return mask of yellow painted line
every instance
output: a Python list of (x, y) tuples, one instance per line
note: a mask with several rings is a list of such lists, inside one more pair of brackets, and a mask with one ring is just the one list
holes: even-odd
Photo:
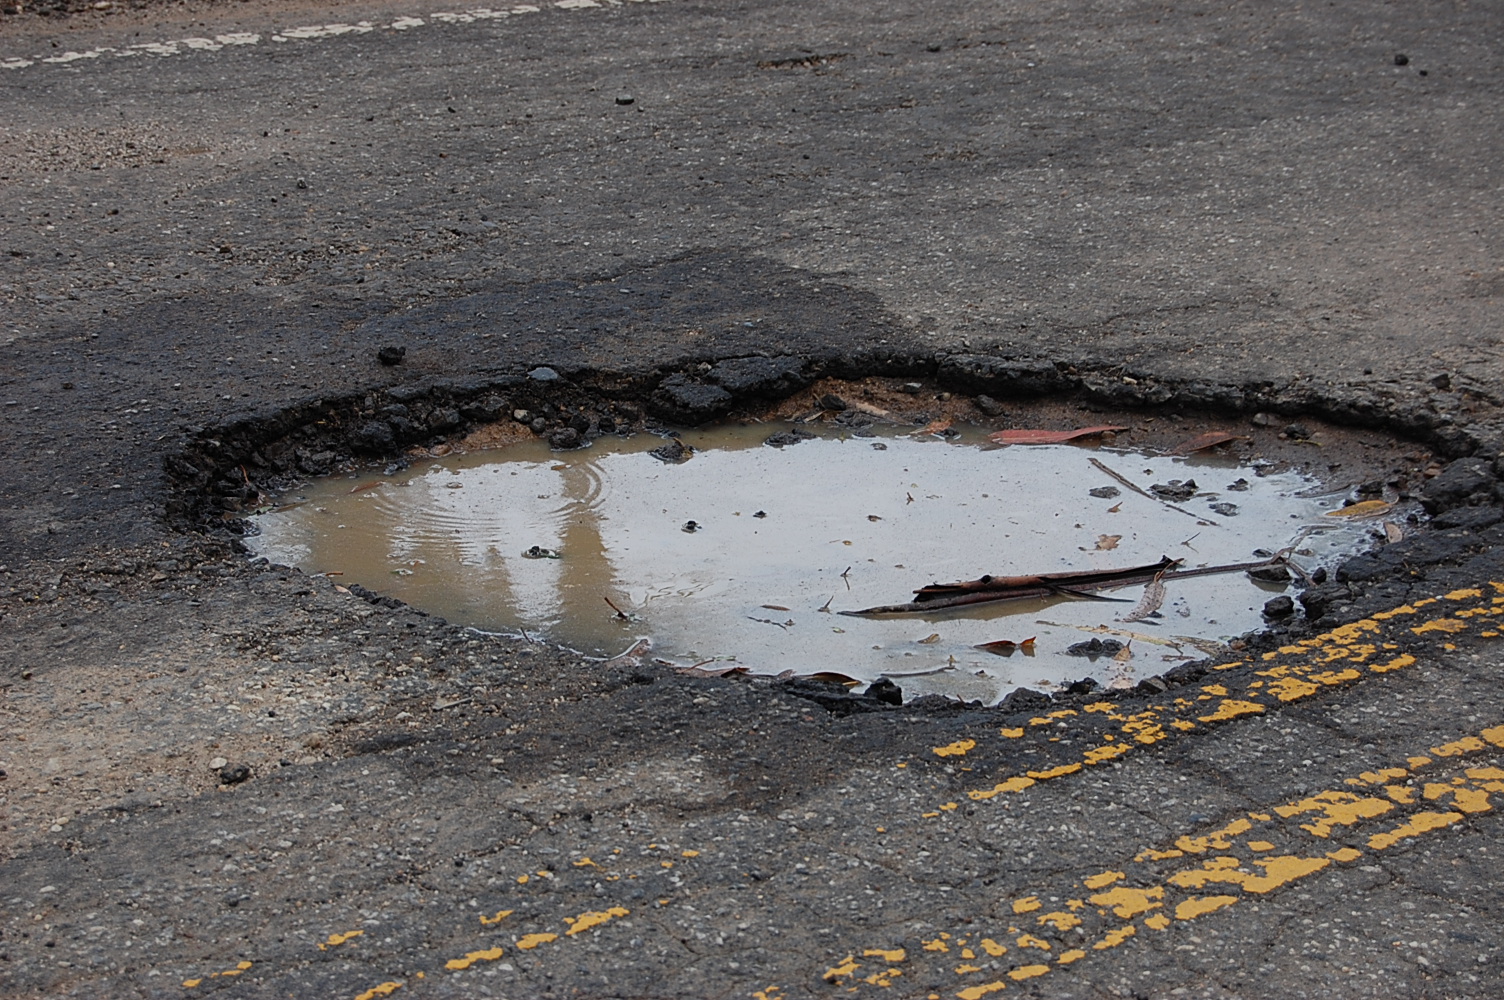
[[(1504, 726), (1498, 724), (1405, 758), (1407, 764), (1363, 772), (1342, 782), (1343, 786), (1240, 815), (1209, 832), (1183, 834), (1168, 845), (1146, 847), (1128, 863), (1082, 878), (1071, 886), (1052, 886), (1011, 901), (1011, 913), (1035, 925), (1029, 930), (1009, 928), (1018, 951), (1040, 957), (1007, 973), (981, 964), (946, 965), (947, 974), (955, 977), (957, 998), (981, 998), (1004, 989), (1010, 980), (1031, 979), (1058, 970), (1097, 953), (1117, 948), (1136, 936), (1164, 931), (1178, 922), (1198, 920), (1384, 850), (1451, 829), (1470, 815), (1493, 811), (1504, 796)], [(1009, 951), (984, 931), (966, 929), (920, 941), (916, 961), (937, 962), (925, 952), (977, 960), (978, 948), (994, 959)], [(826, 980), (858, 991), (860, 984), (887, 985), (866, 971), (864, 958), (908, 952), (889, 943), (884, 950), (853, 951), (825, 972)], [(1046, 898), (1068, 898), (1065, 909), (1041, 913)], [(1467, 759), (1486, 752), (1497, 760), (1483, 763)], [(1004, 976), (979, 983), (976, 978)], [(1396, 788), (1413, 794), (1395, 795)]]
[(403, 987), (404, 983), (397, 981), (388, 981), (377, 985), (357, 995), (354, 1000), (374, 1000), (378, 997), (390, 996), (395, 991)]
[[(1231, 683), (1210, 683), (1178, 693), (1168, 704), (1153, 704), (1126, 715), (1122, 706), (1106, 701), (1084, 705), (1085, 716), (1099, 715), (1117, 725), (1102, 735), (1102, 742), (1081, 752), (1078, 759), (1019, 774), (999, 776), (990, 786), (968, 790), (966, 794), (975, 803), (1026, 790), (1040, 782), (1060, 779), (1121, 758), (1132, 752), (1187, 733), (1265, 713), (1272, 708), (1314, 696), (1327, 689), (1359, 682), (1370, 676), (1390, 673), (1415, 664), (1419, 654), (1456, 648), (1436, 639), (1470, 631), (1469, 619), (1482, 615), (1504, 614), (1498, 595), (1487, 601), (1483, 588), (1463, 588), (1387, 610), (1270, 652), (1212, 667), (1219, 672), (1248, 666), (1255, 676), (1238, 692)], [(944, 757), (964, 743), (968, 752), (979, 746), (982, 738), (962, 740), (934, 751)], [(1030, 726), (1052, 724), (1075, 711), (1065, 710), (1029, 720)], [(998, 731), (1008, 740), (1026, 737), (1024, 727)], [(1504, 583), (1488, 583), (1494, 594), (1504, 594)], [(1471, 601), (1486, 602), (1456, 609), (1450, 605)], [(939, 813), (926, 811), (924, 818), (938, 818)]]
[(329, 948), (339, 946), (356, 937), (364, 935), (365, 931), (357, 929), (346, 932), (338, 933), (331, 933), (325, 942), (320, 943), (318, 947), (320, 951), (324, 951)]
[(233, 968), (208, 974), (202, 977), (184, 980), (181, 985), (185, 988), (195, 988), (207, 979), (231, 977), (239, 976), (253, 967), (253, 963), (249, 961), (241, 961)]

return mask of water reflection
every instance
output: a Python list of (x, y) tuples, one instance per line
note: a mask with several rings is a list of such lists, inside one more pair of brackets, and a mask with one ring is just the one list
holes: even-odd
[[(684, 663), (722, 657), (765, 672), (833, 670), (868, 679), (891, 674), (912, 694), (935, 690), (993, 702), (1015, 686), (1060, 683), (1091, 675), (1159, 673), (1176, 660), (1201, 656), (1195, 644), (1253, 630), (1268, 594), (1240, 574), (1174, 582), (1159, 617), (1129, 624), (1117, 621), (1143, 588), (1123, 588), (1126, 604), (1058, 600), (995, 605), (904, 619), (852, 619), (825, 613), (899, 601), (927, 582), (980, 576), (1122, 567), (1172, 556), (1192, 566), (1247, 561), (1256, 549), (1279, 549), (1306, 524), (1328, 529), (1302, 542), (1309, 565), (1363, 545), (1363, 527), (1320, 518), (1336, 501), (1308, 494), (1315, 482), (1294, 472), (1263, 476), (1220, 459), (1156, 456), (1064, 446), (983, 449), (978, 431), (951, 442), (888, 431), (877, 438), (822, 438), (779, 450), (761, 445), (774, 426), (686, 431), (698, 454), (684, 465), (666, 465), (646, 454), (658, 439), (603, 440), (583, 452), (553, 453), (533, 440), (499, 451), (426, 462), (368, 488), (363, 480), (339, 479), (307, 484), (308, 504), (262, 518), (258, 552), (312, 571), (329, 571), (454, 620), (492, 629), (537, 633), (589, 653), (610, 656), (640, 634), (651, 634), (660, 652)], [(1108, 499), (1089, 492), (1111, 483), (1089, 462), (1097, 454), (1143, 483), (1196, 477), (1206, 491), (1183, 503), (1199, 522), (1128, 491)], [(1103, 626), (1136, 635), (1131, 663), (1094, 663), (1064, 655), (1064, 648)], [(974, 648), (980, 643), (1037, 636), (1036, 656), (998, 657)], [(532, 546), (559, 551), (561, 559), (523, 557)], [(616, 618), (606, 599), (639, 618), (631, 623)], [(1213, 503), (1238, 505), (1233, 516), (1212, 514)]]

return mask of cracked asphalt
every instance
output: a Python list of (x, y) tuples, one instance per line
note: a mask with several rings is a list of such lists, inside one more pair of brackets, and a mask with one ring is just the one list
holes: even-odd
[[(1500, 448), (1500, 13), (1494, 5), (1036, 3), (1032, 5), (569, 1), (508, 7), (252, 1), (0, 12), (0, 405), (0, 992), (9, 997), (805, 997), (1499, 997), (1503, 978), (1499, 801), (1504, 789)], [(1397, 435), (1402, 489), (1423, 500), (1432, 522), (1300, 589), (1294, 619), (1132, 691), (1020, 695), (995, 708), (889, 704), (819, 682), (685, 677), (641, 659), (596, 663), (526, 638), (482, 635), (332, 580), (245, 559), (232, 528), (263, 488), (345, 462), (375, 463), (529, 408), (545, 435), (747, 411), (824, 380), (872, 377), (1023, 409), (1031, 398), (1127, 413), (1319, 421)]]

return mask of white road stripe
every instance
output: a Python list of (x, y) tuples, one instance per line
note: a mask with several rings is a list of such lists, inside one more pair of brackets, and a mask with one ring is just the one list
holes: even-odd
[[(170, 56), (188, 52), (214, 52), (226, 47), (256, 45), (266, 41), (275, 43), (306, 42), (352, 34), (363, 34), (375, 31), (405, 31), (433, 24), (459, 25), (502, 20), (510, 17), (541, 12), (543, 8), (533, 4), (520, 4), (503, 9), (480, 8), (397, 17), (389, 23), (377, 24), (369, 21), (298, 26), (273, 32), (268, 35), (244, 32), (134, 44), (125, 48), (101, 47), (46, 56), (0, 58), (0, 70), (17, 70), (41, 64), (64, 64), (103, 57), (119, 58), (141, 55)], [(567, 11), (620, 6), (630, 3), (661, 3), (669, 0), (553, 0), (551, 7)]]

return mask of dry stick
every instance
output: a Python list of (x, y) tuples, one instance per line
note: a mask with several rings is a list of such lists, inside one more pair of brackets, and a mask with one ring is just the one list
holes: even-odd
[[(858, 617), (894, 614), (912, 614), (1000, 601), (1055, 596), (1068, 596), (1060, 586), (1041, 585), (1015, 588), (1006, 590), (961, 592), (953, 596), (864, 609), (856, 611), (841, 611), (841, 615)], [(1284, 558), (1278, 557), (1270, 560), (1166, 571), (1162, 570), (1146, 572), (1141, 574), (1115, 576), (1109, 579), (1073, 581), (1069, 587), (1076, 590), (1106, 589), (1147, 582), (1159, 577), (1167, 580), (1242, 571), (1273, 565), (1286, 565)]]
[(611, 600), (608, 596), (602, 595), (604, 600), (611, 608), (615, 612), (616, 617), (622, 620), (630, 620), (630, 616), (628, 615)]
[(1217, 522), (1171, 503), (1144, 490), (1094, 457), (1089, 457), (1089, 461), (1100, 470), (1137, 494), (1162, 504), (1171, 509), (1182, 513), (1213, 526), (1218, 526)]

